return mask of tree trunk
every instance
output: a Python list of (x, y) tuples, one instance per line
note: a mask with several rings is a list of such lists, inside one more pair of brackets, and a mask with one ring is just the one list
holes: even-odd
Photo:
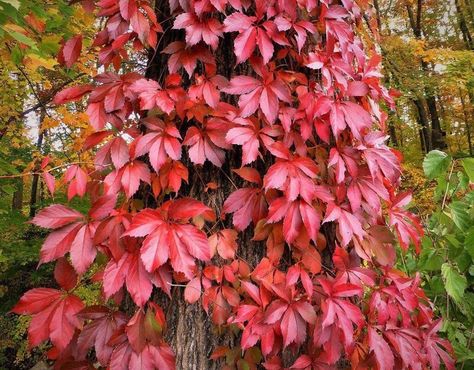
[(467, 12), (467, 17), (469, 21), (469, 24), (471, 28), (474, 27), (474, 1), (470, 0), (463, 0), (462, 3), (462, 5), (464, 5)]
[(429, 131), (429, 123), (427, 113), (425, 109), (424, 103), (422, 99), (414, 99), (413, 102), (416, 108), (417, 112), (417, 121), (419, 126), (420, 140), (421, 144), (421, 148), (424, 153), (428, 153), (432, 148), (431, 143), (431, 139)]
[(460, 97), (464, 116), (465, 124), (466, 135), (468, 143), (469, 153), (472, 157), (473, 153), (473, 148), (471, 134), (471, 118), (466, 106), (463, 92), (461, 90), (460, 93)]
[(442, 129), (437, 107), (436, 97), (429, 91), (427, 91), (429, 94), (426, 99), (427, 104), (431, 119), (431, 149), (438, 149), (443, 150), (447, 148), (446, 139), (446, 132)]
[[(395, 147), (399, 146), (399, 142), (397, 137), (396, 129), (393, 122), (390, 118), (388, 121), (388, 126), (390, 138), (390, 143)], [(381, 19), (380, 8), (378, 0), (374, 0), (373, 2), (375, 10), (375, 15), (379, 32), (381, 36), (383, 36), (382, 23)], [(384, 86), (390, 86), (390, 77), (387, 73), (384, 77)], [(385, 61), (385, 54), (382, 49), (382, 55)], [(387, 32), (390, 33), (390, 30)]]
[(380, 32), (381, 32), (382, 26), (380, 11), (379, 1), (378, 0), (374, 0), (373, 3), (375, 11), (377, 24), (379, 31)]
[(17, 211), (21, 211), (23, 206), (23, 202), (24, 188), (23, 178), (20, 178), (15, 180), (15, 185), (14, 183), (15, 189), (12, 199), (12, 210)]
[[(36, 173), (38, 169), (36, 165), (35, 169), (35, 173), (33, 176), (31, 188), (30, 201), (29, 206), (30, 204), (30, 208), (29, 215), (31, 219), (35, 216), (37, 208), (38, 190), (39, 178), (39, 174)], [(38, 151), (41, 151), (43, 145), (44, 133), (42, 130), (41, 124), (45, 117), (46, 113), (44, 109), (42, 109), (39, 119), (40, 119), (38, 127), (39, 129), (36, 147)]]
[(460, 0), (455, 0), (456, 14), (458, 22), (459, 27), (462, 35), (463, 40), (466, 45), (467, 48), (471, 50), (474, 48), (474, 46), (471, 34), (467, 24), (463, 9), (460, 3)]
[(396, 129), (393, 123), (394, 122), (389, 121), (388, 125), (390, 138), (390, 142), (392, 146), (397, 147), (399, 146), (399, 143), (397, 138)]
[[(206, 313), (199, 302), (191, 305), (185, 302), (183, 298), (183, 286), (174, 286), (171, 292), (171, 300), (160, 291), (154, 294), (153, 298), (164, 310), (167, 320), (166, 340), (172, 347), (176, 356), (176, 369), (189, 370), (216, 370), (222, 368), (222, 364), (210, 359), (212, 351), (219, 346), (233, 347), (238, 344), (238, 340), (226, 329), (222, 329), (220, 334), (218, 328), (212, 325), (210, 317)], [(229, 194), (234, 190), (229, 179), (234, 183), (239, 183), (239, 179), (234, 178), (231, 168), (240, 167), (241, 152), (236, 151), (229, 153), (223, 168), (219, 169), (207, 163), (202, 166), (191, 165), (190, 160), (183, 156), (182, 162), (189, 167), (189, 183), (180, 189), (180, 195), (191, 197), (202, 201), (215, 210), (222, 209), (222, 204)], [(156, 51), (150, 51), (146, 77), (157, 81), (162, 84), (167, 74), (167, 64), (168, 56), (160, 52), (171, 42), (184, 39), (184, 32), (170, 29), (174, 20), (170, 15), (167, 1), (157, 2), (155, 8), (157, 16), (166, 31), (160, 41)], [(253, 266), (262, 257), (263, 247), (252, 241), (252, 235), (247, 232), (239, 240), (240, 248), (237, 254)], [(219, 48), (217, 59), (218, 72), (227, 77), (232, 74), (233, 59), (232, 46)], [(190, 122), (184, 120), (179, 127), (183, 138)], [(206, 185), (210, 182), (215, 182), (218, 188), (206, 193)], [(232, 227), (230, 223), (225, 222), (225, 227)], [(184, 74), (183, 79), (186, 85), (187, 78)], [(227, 41), (225, 37), (223, 42)], [(219, 221), (220, 215), (217, 215)]]
[(23, 207), (23, 188), (24, 190), (23, 182), (23, 178), (19, 177), (21, 178), (15, 180), (15, 192), (13, 193), (12, 204), (12, 210), (15, 211), (20, 211)]
[[(176, 369), (187, 370), (214, 370), (221, 369), (223, 364), (210, 359), (213, 350), (220, 346), (234, 348), (240, 345), (240, 334), (236, 334), (228, 327), (220, 328), (213, 325), (210, 318), (199, 303), (190, 305), (183, 300), (183, 286), (172, 287), (171, 300), (160, 291), (154, 294), (154, 299), (164, 310), (167, 321), (166, 341), (173, 347), (176, 357)], [(234, 184), (241, 186), (244, 182), (231, 170), (241, 167), (242, 149), (234, 147), (234, 151), (228, 151), (224, 165), (220, 169), (207, 162), (202, 166), (193, 165), (184, 155), (182, 161), (189, 169), (189, 183), (180, 189), (180, 195), (198, 199), (215, 210), (221, 210), (225, 200), (235, 189)], [(155, 8), (157, 16), (166, 31), (160, 41), (156, 51), (150, 51), (147, 70), (145, 74), (147, 78), (163, 83), (167, 73), (167, 55), (160, 52), (171, 42), (184, 39), (184, 32), (170, 29), (174, 20), (170, 15), (167, 1), (157, 2)], [(234, 75), (246, 74), (247, 64), (240, 64), (236, 66), (231, 35), (225, 34), (218, 49), (215, 53), (217, 68), (217, 73), (229, 79)], [(247, 262), (251, 267), (255, 267), (265, 255), (265, 247), (263, 242), (252, 241), (254, 231), (250, 228), (239, 234), (237, 256)], [(335, 240), (335, 231), (332, 225), (323, 225), (322, 230), (325, 234), (329, 244)], [(260, 173), (265, 173), (272, 164), (272, 159), (268, 158), (258, 163), (257, 167)], [(293, 363), (297, 356), (286, 349), (283, 353), (283, 361), (289, 364)], [(327, 248), (327, 253), (322, 255), (328, 267), (332, 265), (331, 248)], [(183, 138), (190, 123), (185, 120), (178, 127)], [(226, 228), (232, 228), (231, 219), (218, 221)], [(216, 183), (217, 189), (206, 192), (207, 184), (211, 182)], [(228, 97), (230, 103), (237, 103), (236, 97)], [(187, 77), (184, 73), (183, 79), (186, 86)], [(222, 217), (217, 214), (217, 221)]]

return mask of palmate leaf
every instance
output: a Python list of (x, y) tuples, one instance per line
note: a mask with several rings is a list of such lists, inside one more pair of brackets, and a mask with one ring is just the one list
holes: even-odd
[(445, 153), (438, 150), (434, 150), (427, 154), (423, 163), (423, 167), (425, 175), (430, 179), (433, 179), (441, 175), (446, 172), (448, 168), (451, 161), (451, 156)]
[(464, 295), (465, 290), (467, 286), (467, 282), (466, 277), (462, 275), (451, 265), (448, 262), (442, 265), (441, 269), (446, 291), (456, 302), (460, 302)]

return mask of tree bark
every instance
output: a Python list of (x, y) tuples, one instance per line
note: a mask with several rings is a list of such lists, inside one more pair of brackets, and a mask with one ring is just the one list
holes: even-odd
[[(240, 345), (240, 334), (228, 327), (217, 327), (212, 324), (211, 319), (203, 309), (200, 303), (190, 305), (183, 300), (183, 286), (173, 286), (170, 300), (162, 291), (154, 293), (153, 298), (164, 310), (167, 320), (166, 340), (174, 350), (176, 357), (176, 369), (185, 370), (216, 370), (222, 368), (223, 363), (209, 359), (213, 351), (219, 346), (234, 348)], [(189, 182), (180, 189), (179, 195), (198, 199), (216, 211), (221, 210), (224, 202), (231, 193), (245, 183), (231, 170), (241, 167), (242, 150), (236, 147), (226, 153), (226, 159), (222, 168), (218, 168), (207, 162), (202, 166), (193, 165), (184, 153), (182, 161), (189, 169)], [(173, 41), (184, 41), (184, 31), (172, 29), (173, 19), (169, 10), (167, 1), (156, 2), (155, 9), (157, 17), (165, 31), (156, 49), (149, 52), (146, 77), (163, 83), (168, 73), (167, 68), (168, 56), (161, 51)], [(233, 75), (244, 75), (249, 73), (248, 64), (242, 63), (236, 66), (232, 37), (226, 33), (220, 41), (219, 47), (214, 53), (218, 74), (230, 79)], [(248, 263), (251, 268), (255, 267), (265, 255), (265, 246), (263, 242), (253, 241), (253, 230), (249, 227), (245, 232), (239, 233), (237, 256)], [(335, 243), (335, 229), (332, 224), (322, 225), (321, 232), (325, 234), (328, 246), (322, 256), (325, 266), (332, 266), (332, 254)], [(269, 167), (274, 163), (270, 157), (256, 163), (256, 168), (262, 174), (266, 173)], [(298, 355), (286, 349), (282, 355), (284, 363), (291, 365)], [(188, 128), (195, 123), (183, 119), (178, 125), (182, 137), (184, 137)], [(225, 220), (221, 219), (221, 214), (216, 214), (222, 228), (233, 228), (230, 217)], [(214, 182), (217, 186), (216, 190), (206, 191), (208, 182)], [(237, 101), (236, 97), (226, 96), (226, 102), (236, 105)], [(183, 74), (183, 82), (185, 86), (189, 83), (188, 75)], [(198, 65), (196, 72), (202, 72), (202, 67)], [(148, 199), (150, 194), (141, 194)]]
[[(31, 188), (30, 200), (29, 204), (30, 206), (29, 215), (31, 219), (36, 215), (37, 205), (38, 194), (39, 174), (36, 173), (38, 169), (35, 169), (35, 173), (33, 176)], [(41, 124), (45, 117), (46, 113), (45, 109), (42, 109), (39, 119), (39, 129), (36, 147), (38, 151), (41, 151), (43, 145), (44, 133), (42, 130)]]
[[(174, 350), (176, 357), (176, 369), (189, 370), (216, 370), (222, 368), (222, 364), (209, 358), (214, 350), (219, 346), (235, 347), (239, 341), (226, 329), (220, 329), (212, 325), (211, 319), (206, 313), (199, 302), (191, 305), (185, 302), (183, 298), (183, 286), (174, 286), (171, 292), (171, 300), (161, 292), (155, 292), (153, 298), (164, 310), (167, 320), (166, 340)], [(182, 162), (189, 168), (189, 183), (180, 189), (180, 196), (192, 197), (201, 201), (215, 210), (221, 209), (224, 201), (233, 190), (231, 181), (239, 185), (239, 180), (233, 176), (231, 168), (240, 167), (241, 152), (235, 151), (229, 154), (223, 168), (219, 169), (207, 163), (202, 166), (191, 165), (190, 160), (183, 156)], [(162, 27), (167, 30), (159, 42), (156, 51), (151, 50), (148, 57), (148, 66), (145, 74), (147, 78), (156, 80), (162, 84), (167, 74), (167, 64), (168, 56), (160, 52), (171, 42), (184, 39), (184, 32), (171, 29), (173, 19), (170, 14), (167, 1), (156, 2), (155, 10)], [(239, 240), (240, 247), (238, 254), (254, 267), (264, 248), (251, 241), (251, 233), (245, 233)], [(217, 72), (227, 77), (232, 74), (233, 58), (232, 47), (224, 47), (220, 46), (217, 64), (221, 69)], [(179, 127), (183, 138), (191, 122), (184, 120)], [(216, 190), (209, 192), (204, 191), (208, 182), (214, 182), (218, 186)], [(233, 227), (229, 222), (224, 222), (225, 227)], [(187, 76), (183, 75), (184, 84), (187, 85)], [(247, 253), (253, 250), (257, 253)]]
[(467, 17), (469, 21), (469, 24), (471, 28), (474, 27), (474, 1), (470, 0), (463, 0), (461, 4), (465, 6), (467, 13)]
[(471, 50), (474, 48), (474, 46), (471, 34), (467, 24), (463, 9), (460, 3), (460, 0), (455, 0), (456, 14), (458, 22), (459, 28), (460, 28), (463, 40), (466, 45), (467, 48)]
[(436, 99), (432, 92), (428, 91), (429, 95), (426, 99), (427, 104), (431, 119), (431, 149), (438, 149), (443, 150), (447, 148), (446, 139), (446, 132), (442, 128), (438, 112)]
[[(190, 305), (183, 300), (183, 286), (172, 287), (171, 300), (161, 292), (156, 292), (152, 298), (164, 309), (167, 320), (166, 339), (176, 353), (176, 369), (185, 370), (216, 370), (222, 368), (223, 363), (209, 359), (213, 351), (219, 346), (234, 348), (240, 345), (240, 334), (236, 334), (228, 327), (217, 327), (213, 325), (210, 318), (199, 303)], [(242, 187), (243, 181), (233, 173), (232, 169), (241, 167), (242, 149), (235, 148), (227, 152), (225, 164), (220, 169), (207, 162), (202, 166), (196, 166), (184, 155), (182, 161), (189, 169), (189, 183), (180, 189), (179, 196), (191, 197), (199, 200), (215, 210), (221, 210), (225, 199), (236, 189), (234, 185)], [(163, 83), (167, 73), (167, 55), (160, 52), (171, 42), (184, 39), (184, 32), (171, 29), (173, 20), (169, 12), (167, 1), (156, 3), (155, 10), (165, 32), (156, 50), (149, 53), (148, 67), (145, 74), (147, 78)], [(230, 79), (233, 75), (248, 74), (248, 66), (242, 63), (237, 66), (233, 51), (232, 36), (225, 34), (218, 49), (214, 54), (217, 66), (217, 73)], [(253, 230), (249, 228), (244, 232), (239, 234), (237, 256), (247, 262), (251, 268), (255, 267), (265, 255), (265, 243), (253, 241)], [(333, 225), (323, 225), (322, 229), (329, 244), (334, 245), (335, 233)], [(273, 164), (271, 158), (267, 158), (257, 163), (257, 168), (262, 175)], [(288, 364), (294, 363), (296, 354), (286, 349), (283, 353), (283, 361)], [(322, 257), (328, 267), (332, 265), (331, 257), (333, 248), (329, 247)], [(185, 120), (178, 127), (183, 138), (192, 122)], [(229, 216), (226, 220), (219, 221), (223, 228), (233, 228)], [(217, 189), (205, 192), (208, 182), (217, 183)], [(237, 104), (236, 97), (227, 97), (227, 102)], [(183, 80), (186, 86), (187, 77), (184, 73)], [(221, 220), (221, 215), (217, 213), (217, 220)]]
[(427, 114), (424, 103), (422, 99), (414, 99), (413, 102), (416, 108), (417, 114), (417, 121), (419, 126), (420, 140), (421, 144), (421, 148), (424, 153), (428, 153), (432, 148), (431, 143), (431, 139), (429, 129), (429, 123)]
[(20, 179), (16, 179), (14, 184), (15, 188), (12, 199), (12, 210), (17, 211), (21, 211), (22, 207), (23, 207), (23, 203), (24, 187), (23, 178), (18, 178)]

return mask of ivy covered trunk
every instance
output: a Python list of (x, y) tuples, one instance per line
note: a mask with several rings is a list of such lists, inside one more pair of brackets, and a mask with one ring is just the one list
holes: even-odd
[[(172, 288), (171, 300), (160, 292), (154, 296), (165, 312), (167, 320), (166, 338), (175, 351), (177, 369), (193, 370), (222, 369), (226, 360), (211, 360), (211, 353), (221, 346), (239, 351), (240, 334), (236, 330), (215, 327), (210, 316), (212, 310), (206, 313), (198, 303), (190, 305), (183, 298), (183, 284)], [(245, 182), (231, 170), (240, 168), (242, 160), (242, 150), (236, 148), (226, 153), (224, 165), (219, 169), (207, 160), (203, 166), (194, 166), (189, 158), (182, 160), (189, 170), (189, 181), (179, 190), (183, 195), (200, 200), (215, 210), (222, 210), (225, 201), (234, 190), (243, 186)], [(170, 43), (178, 41), (185, 42), (185, 30), (172, 30), (172, 17), (167, 1), (156, 2), (156, 14), (163, 28), (170, 30), (163, 35), (157, 48), (149, 51), (149, 59), (147, 64), (146, 77), (163, 84), (169, 74), (167, 63), (169, 58), (163, 51)], [(237, 65), (234, 53), (234, 41), (228, 34), (220, 43), (219, 47), (214, 54), (218, 74), (230, 79), (237, 75), (252, 74), (246, 63)], [(257, 266), (265, 254), (265, 242), (253, 240), (254, 234), (251, 230), (239, 234), (237, 255), (253, 267)], [(332, 254), (334, 250), (336, 235), (333, 225), (325, 225), (322, 229), (326, 240), (330, 241), (328, 248), (322, 251), (322, 257), (328, 269), (332, 270)], [(271, 156), (267, 155), (263, 163), (259, 163), (258, 172), (264, 175), (274, 162)], [(282, 358), (288, 367), (297, 357), (298, 352), (285, 351)], [(225, 214), (216, 214), (223, 227), (232, 228), (232, 223), (230, 219), (225, 220)], [(183, 122), (179, 132), (184, 137), (192, 122)], [(225, 100), (232, 105), (238, 105), (238, 100), (228, 95)], [(151, 189), (147, 187), (148, 194), (139, 194), (145, 198), (152, 197)], [(292, 264), (286, 263), (281, 265), (286, 270)], [(195, 73), (204, 73), (203, 69), (198, 67)], [(183, 77), (185, 81), (187, 76), (184, 72)], [(341, 369), (345, 365), (341, 362)]]

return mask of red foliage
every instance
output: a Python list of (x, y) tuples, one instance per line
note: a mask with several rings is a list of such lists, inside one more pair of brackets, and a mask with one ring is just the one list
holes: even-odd
[[(61, 290), (40, 288), (27, 292), (12, 311), (33, 316), (28, 334), (32, 347), (48, 339), (56, 349), (50, 353), (58, 365), (85, 368), (96, 361), (87, 353), (93, 346), (97, 362), (110, 369), (174, 369), (174, 351), (164, 342), (165, 318), (160, 308), (149, 299), (155, 286), (169, 296), (173, 282), (185, 283), (184, 299), (191, 304), (200, 301), (215, 325), (240, 327), (242, 359), (255, 368), (247, 349), (259, 347), (265, 369), (283, 369), (281, 353), (288, 347), (301, 353), (290, 369), (330, 369), (343, 357), (356, 369), (439, 368), (441, 362), (453, 370), (452, 347), (437, 335), (441, 322), (434, 319), (432, 307), (420, 287), (420, 277), (410, 278), (395, 269), (395, 234), (402, 248), (419, 247), (422, 230), (418, 219), (406, 209), (411, 195), (396, 193), (400, 180), (399, 156), (386, 145), (386, 115), (378, 104), (393, 106), (392, 97), (381, 84), (380, 59), (373, 44), (365, 45), (356, 33), (370, 9), (369, 1), (297, 0), (235, 0), (169, 1), (174, 19), (173, 29), (182, 30), (183, 39), (160, 46), (162, 28), (147, 0), (103, 0), (96, 3), (104, 28), (98, 33), (93, 46), (99, 48), (98, 61), (106, 70), (95, 77), (95, 84), (67, 88), (55, 97), (56, 105), (89, 97), (87, 112), (95, 132), (88, 137), (83, 150), (97, 149), (94, 169), (72, 165), (65, 173), (69, 199), (90, 195), (92, 207), (86, 216), (61, 204), (41, 210), (31, 223), (52, 230), (41, 249), (40, 264), (58, 260), (54, 274)], [(196, 168), (207, 161), (220, 168), (234, 145), (242, 148), (241, 168), (235, 169), (240, 185), (214, 210), (195, 199), (176, 196), (188, 179), (187, 156)], [(121, 63), (131, 49), (159, 48), (168, 62), (168, 75), (159, 83), (134, 72), (119, 74)], [(265, 241), (266, 255), (253, 269), (238, 256), (239, 235), (252, 224), (255, 241)], [(246, 63), (246, 75), (220, 76), (215, 54), (224, 39), (233, 40), (236, 65)], [(99, 270), (91, 279), (102, 284), (103, 306), (86, 307), (73, 292), (77, 284), (89, 280), (88, 270), (94, 263)], [(58, 59), (69, 68), (79, 58), (81, 35), (64, 42)], [(119, 306), (127, 293), (138, 307), (132, 318), (106, 305), (110, 298)], [(143, 208), (133, 199), (140, 189), (154, 196), (154, 208)], [(233, 349), (218, 348), (211, 357), (219, 359)], [(332, 266), (324, 266), (320, 253), (332, 255)], [(54, 192), (54, 179), (47, 177), (48, 187)], [(266, 174), (258, 171), (263, 163), (269, 165)], [(204, 225), (215, 222), (217, 213), (223, 219), (208, 228)], [(226, 64), (226, 71), (239, 71)], [(207, 190), (219, 185), (209, 182)]]

